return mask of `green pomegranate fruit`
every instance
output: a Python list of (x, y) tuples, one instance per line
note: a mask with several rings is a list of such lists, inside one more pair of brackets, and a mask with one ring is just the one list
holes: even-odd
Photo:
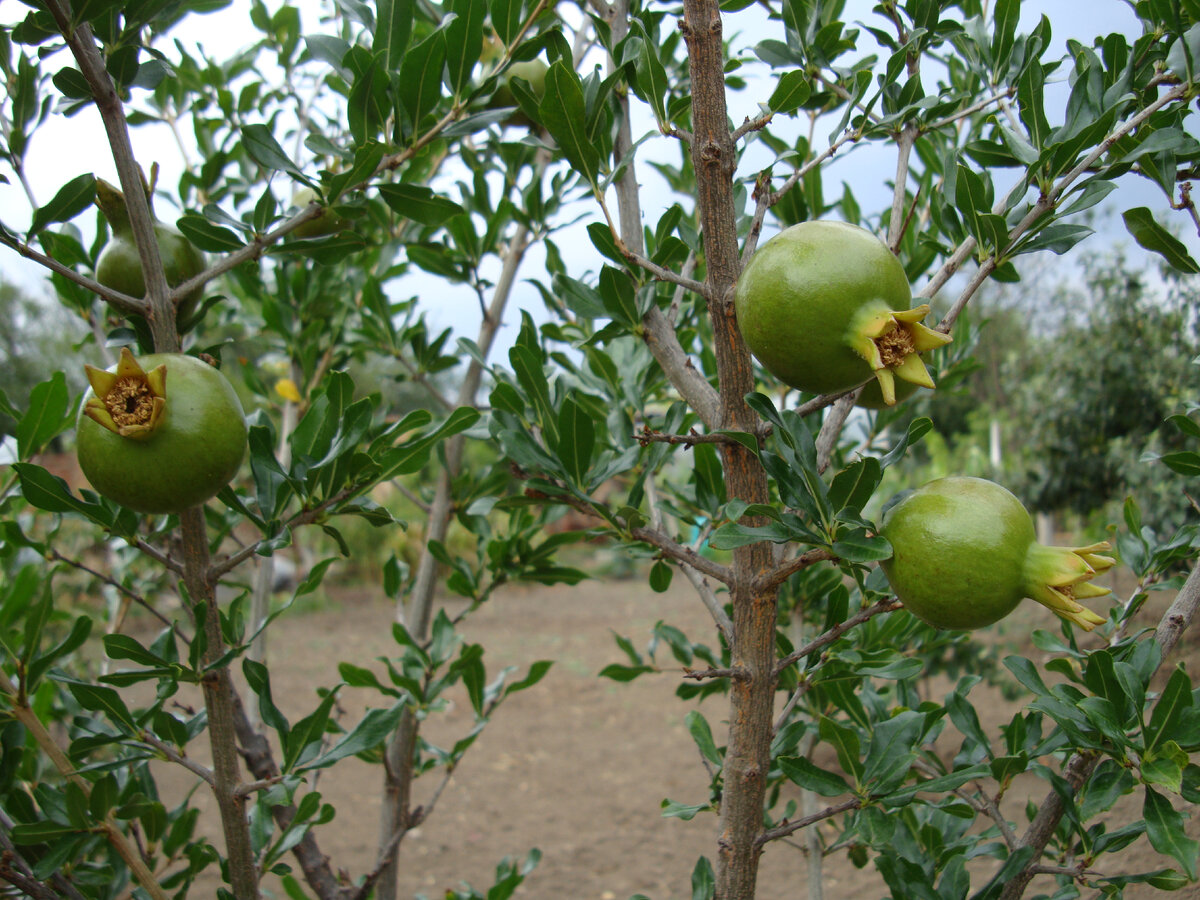
[[(349, 227), (349, 222), (343, 217), (339, 215), (329, 206), (322, 206), (319, 215), (306, 221), (293, 230), (292, 235), (297, 238), (314, 238), (323, 237), (342, 232)], [(293, 205), (302, 209), (320, 200), (317, 194), (312, 188), (306, 187), (296, 192), (293, 198)]]
[[(118, 188), (98, 178), (96, 185), (96, 202), (111, 227), (112, 237), (101, 252), (96, 264), (96, 279), (100, 284), (135, 298), (142, 298), (147, 294), (140, 256), (134, 239), (124, 196)], [(173, 226), (156, 220), (154, 226), (159, 252), (168, 286), (174, 288), (204, 271), (206, 263), (203, 253), (193, 245)], [(181, 333), (190, 329), (204, 289), (198, 287), (180, 298), (176, 306), (176, 325)]]
[(516, 107), (506, 120), (507, 124), (529, 127), (536, 123), (520, 108), (512, 87), (513, 78), (518, 78), (527, 82), (532, 93), (540, 99), (545, 94), (545, 82), (549, 68), (540, 58), (526, 61), (514, 62), (507, 69), (487, 104), (489, 109), (497, 109)]
[(887, 246), (866, 229), (843, 222), (816, 220), (791, 226), (765, 243), (751, 258), (737, 283), (735, 307), (739, 327), (749, 349), (770, 373), (791, 387), (820, 394), (850, 390), (873, 378), (885, 406), (896, 401), (896, 378), (932, 389), (934, 384), (919, 354), (950, 342), (951, 338), (920, 323), (930, 310), (927, 303), (913, 307), (911, 291), (903, 266)]
[(1111, 548), (1106, 541), (1081, 548), (1050, 547), (1037, 542), (1032, 518), (1014, 495), (994, 482), (974, 477), (948, 477), (934, 480), (894, 501), (883, 514), (880, 534), (890, 542), (894, 555), (880, 564), (897, 596), (913, 614), (939, 629), (976, 629), (993, 623), (1010, 614), (1025, 597), (1038, 601), (1065, 619), (1089, 631), (1106, 620), (1076, 601), (1108, 594), (1109, 590), (1090, 583), (1094, 576), (1112, 567), (1115, 561), (1101, 554)]
[(242, 405), (231, 384), (216, 368), (196, 358), (181, 354), (151, 354), (138, 360), (124, 347), (118, 365), (107, 371), (85, 366), (90, 386), (77, 422), (77, 453), (80, 469), (96, 491), (120, 504), (146, 514), (177, 513), (207, 501), (234, 477), (246, 453), (247, 429)]

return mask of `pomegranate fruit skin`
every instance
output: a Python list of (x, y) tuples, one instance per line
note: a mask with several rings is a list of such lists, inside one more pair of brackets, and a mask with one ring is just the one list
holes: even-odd
[(1079, 604), (1076, 599), (1108, 595), (1109, 590), (1090, 583), (1092, 578), (1115, 563), (1100, 553), (1110, 548), (1104, 542), (1080, 548), (1050, 547), (1038, 543), (1033, 520), (1019, 500), (1004, 487), (982, 478), (954, 476), (938, 479), (897, 498), (885, 509), (878, 532), (890, 542), (893, 554), (880, 564), (898, 598), (910, 612), (934, 627), (946, 629), (975, 629), (990, 625), (1011, 614), (1025, 597), (1033, 599), (1087, 631), (1107, 620)]
[(76, 448), (80, 469), (97, 492), (133, 510), (149, 514), (177, 513), (207, 501), (234, 478), (245, 456), (248, 432), (243, 408), (234, 388), (219, 370), (198, 359), (182, 354), (149, 354), (136, 360), (147, 371), (165, 364), (165, 405), (160, 419), (149, 434), (132, 438), (116, 433), (86, 414), (88, 401), (96, 395), (92, 389), (86, 393), (77, 423)]
[(915, 306), (903, 266), (887, 246), (868, 230), (844, 222), (816, 220), (792, 226), (768, 240), (751, 258), (738, 280), (734, 301), (739, 328), (749, 350), (773, 376), (791, 387), (819, 394), (843, 392), (863, 384), (876, 385), (881, 405), (895, 404), (899, 386), (911, 382), (930, 388), (934, 385), (918, 354), (949, 342), (950, 338), (919, 323), (929, 311), (927, 303)]

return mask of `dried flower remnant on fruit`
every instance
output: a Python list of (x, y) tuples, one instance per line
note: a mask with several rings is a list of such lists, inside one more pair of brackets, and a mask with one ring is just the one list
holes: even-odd
[(885, 405), (892, 405), (895, 401), (895, 381), (896, 377), (933, 390), (935, 385), (919, 354), (946, 345), (952, 341), (951, 336), (925, 326), (921, 321), (930, 311), (929, 304), (922, 304), (907, 310), (873, 307), (866, 309), (853, 329), (852, 346), (870, 366), (879, 385)]
[(166, 408), (166, 365), (159, 365), (147, 373), (133, 356), (127, 346), (122, 351), (117, 367), (111, 372), (85, 364), (85, 371), (94, 394), (85, 405), (84, 414), (112, 432), (133, 440), (145, 440), (153, 434), (161, 421)]
[(1111, 549), (1109, 542), (1101, 542), (1079, 548), (1032, 546), (1028, 563), (1031, 573), (1035, 572), (1041, 577), (1030, 584), (1030, 597), (1045, 606), (1062, 618), (1089, 631), (1107, 620), (1081, 604), (1079, 600), (1105, 596), (1111, 593), (1109, 589), (1092, 583), (1091, 579), (1113, 567), (1116, 560), (1101, 554)]

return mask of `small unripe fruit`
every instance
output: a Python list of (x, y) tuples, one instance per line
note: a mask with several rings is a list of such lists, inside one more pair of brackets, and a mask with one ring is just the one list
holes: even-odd
[[(135, 298), (145, 298), (146, 288), (140, 255), (134, 239), (124, 196), (119, 189), (102, 180), (97, 180), (97, 204), (112, 228), (112, 236), (99, 255), (96, 266), (96, 279), (100, 284)], [(156, 220), (154, 226), (158, 249), (168, 287), (173, 288), (200, 274), (206, 267), (205, 255), (192, 244), (173, 226)], [(179, 299), (176, 308), (176, 324), (179, 332), (185, 332), (194, 324), (193, 319), (205, 291), (200, 287), (190, 291)]]
[(912, 305), (911, 291), (902, 265), (886, 245), (865, 229), (843, 222), (816, 220), (792, 226), (767, 241), (751, 258), (738, 282), (734, 298), (738, 324), (746, 344), (761, 364), (779, 380), (798, 389), (821, 394), (846, 391), (873, 380), (885, 406), (896, 402), (896, 378), (929, 388), (935, 386), (918, 354), (950, 342), (951, 338), (920, 323), (930, 309), (927, 304)]
[(1063, 618), (1089, 631), (1106, 620), (1076, 601), (1106, 595), (1111, 592), (1091, 583), (1091, 578), (1115, 565), (1113, 560), (1100, 554), (1111, 548), (1106, 541), (1081, 548), (1051, 547), (1038, 543), (1031, 517), (1016, 497), (995, 482), (969, 477), (948, 477), (932, 481), (894, 501), (885, 511), (879, 533), (892, 545), (893, 556), (880, 564), (897, 596), (912, 613), (937, 628), (974, 629), (989, 625), (1010, 614), (1024, 598), (1035, 599)]
[(96, 491), (120, 504), (145, 514), (177, 513), (207, 501), (234, 478), (244, 457), (247, 443), (247, 427), (241, 403), (231, 384), (216, 368), (196, 358), (180, 354), (151, 354), (138, 360), (124, 347), (118, 365), (108, 371), (86, 366), (90, 387), (77, 422), (77, 453), (80, 469)]

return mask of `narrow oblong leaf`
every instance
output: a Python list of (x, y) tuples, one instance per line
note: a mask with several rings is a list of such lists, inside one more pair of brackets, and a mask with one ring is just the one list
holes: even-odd
[(271, 129), (262, 123), (244, 126), (241, 130), (243, 145), (250, 157), (266, 169), (284, 171), (297, 177), (304, 175), (299, 168), (290, 158), (275, 138)]
[(439, 195), (426, 186), (400, 183), (379, 185), (378, 190), (383, 199), (393, 211), (423, 225), (434, 227), (441, 225), (451, 218), (464, 212), (463, 206), (449, 199)]
[(586, 116), (584, 95), (579, 75), (561, 61), (556, 61), (547, 72), (545, 92), (539, 106), (542, 123), (554, 138), (562, 152), (574, 169), (584, 176), (593, 186), (597, 185), (599, 169), (599, 154), (586, 129)]
[(850, 793), (850, 785), (838, 774), (820, 768), (804, 757), (780, 757), (777, 762), (786, 777), (800, 787), (826, 797), (835, 797)]
[(1185, 245), (1156, 220), (1151, 210), (1145, 206), (1126, 210), (1122, 215), (1126, 227), (1130, 234), (1140, 246), (1159, 255), (1173, 268), (1179, 271), (1190, 274), (1200, 273), (1200, 264), (1189, 254)]
[(71, 180), (61, 187), (50, 202), (36, 211), (33, 217), (29, 233), (30, 238), (50, 223), (68, 221), (84, 211), (92, 204), (95, 196), (95, 177), (89, 172)]
[(435, 106), (441, 94), (442, 79), (441, 74), (446, 55), (446, 40), (444, 31), (438, 30), (410, 49), (405, 55), (401, 65), (399, 80), (401, 102), (406, 110), (414, 128), (418, 127), (423, 116)]
[(58, 370), (48, 381), (42, 382), (33, 387), (29, 396), (29, 407), (17, 422), (16, 433), (19, 457), (24, 460), (43, 450), (50, 440), (59, 434), (70, 420), (67, 415), (69, 403), (69, 392), (64, 373)]
[(1173, 672), (1155, 705), (1145, 729), (1145, 749), (1149, 751), (1156, 747), (1161, 739), (1172, 737), (1184, 712), (1192, 708), (1193, 700), (1190, 679), (1182, 667), (1177, 667)]
[(1143, 806), (1143, 816), (1146, 826), (1146, 834), (1154, 849), (1173, 858), (1182, 865), (1190, 879), (1197, 878), (1197, 855), (1200, 850), (1200, 843), (1186, 836), (1183, 818), (1168, 799), (1151, 788), (1147, 786)]
[(567, 473), (574, 482), (581, 485), (585, 482), (595, 446), (595, 427), (591, 416), (572, 392), (561, 405), (557, 421), (557, 454)]
[(386, 71), (394, 71), (403, 59), (411, 34), (416, 0), (377, 0), (375, 29), (372, 49), (375, 54), (379, 55)]
[(406, 701), (401, 701), (387, 709), (370, 709), (352, 730), (344, 736), (325, 753), (303, 766), (303, 771), (327, 767), (346, 757), (367, 751), (379, 746), (395, 729), (404, 711)]

